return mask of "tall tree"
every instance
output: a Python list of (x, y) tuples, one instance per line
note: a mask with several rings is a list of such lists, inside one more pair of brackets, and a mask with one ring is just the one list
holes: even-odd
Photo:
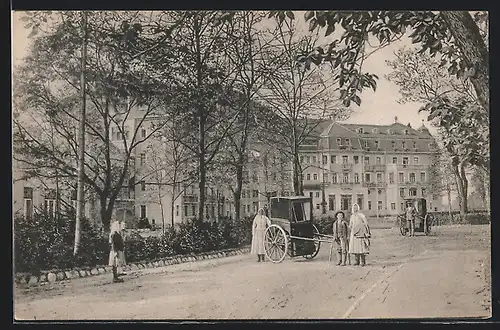
[[(261, 136), (262, 140), (275, 145), (285, 154), (292, 165), (292, 175), (293, 187), (295, 195), (303, 195), (302, 182), (302, 170), (299, 155), (299, 148), (324, 118), (338, 118), (346, 114), (346, 108), (342, 105), (341, 94), (348, 92), (343, 88), (344, 82), (341, 75), (335, 75), (346, 68), (342, 66), (337, 67), (332, 73), (328, 64), (312, 67), (309, 62), (299, 63), (298, 59), (313, 51), (321, 49), (317, 46), (318, 34), (311, 34), (301, 35), (297, 30), (293, 19), (287, 18), (275, 25), (270, 32), (270, 37), (276, 36), (267, 50), (265, 56), (273, 61), (267, 67), (270, 73), (267, 77), (265, 87), (258, 91), (259, 101), (270, 109), (272, 114), (261, 113), (261, 129), (268, 134)], [(359, 84), (368, 84), (373, 83), (371, 77), (365, 76)], [(347, 101), (343, 104), (348, 107), (351, 101)], [(354, 100), (358, 103), (359, 98)]]
[[(87, 115), (85, 122), (86, 140), (84, 181), (96, 194), (100, 202), (100, 216), (104, 227), (108, 228), (116, 200), (129, 174), (129, 165), (134, 154), (134, 149), (153, 135), (156, 131), (152, 129), (146, 137), (140, 137), (139, 132), (146, 119), (153, 114), (160, 114), (170, 102), (169, 95), (174, 95), (170, 86), (147, 75), (147, 71), (138, 69), (137, 62), (127, 60), (122, 49), (121, 28), (118, 24), (128, 13), (93, 12), (88, 14), (88, 54), (86, 63)], [(40, 33), (32, 35), (32, 47), (23, 64), (14, 70), (14, 101), (21, 115), (13, 121), (18, 129), (17, 137), (19, 142), (14, 152), (14, 157), (31, 168), (31, 175), (35, 177), (50, 177), (55, 170), (61, 175), (76, 179), (77, 153), (76, 128), (79, 122), (77, 113), (81, 100), (79, 96), (81, 89), (79, 85), (81, 52), (80, 17), (73, 12), (57, 12), (44, 15), (35, 15), (26, 19), (32, 24), (32, 20), (38, 20)], [(47, 135), (49, 125), (54, 127), (58, 144), (56, 148), (51, 148)]]
[[(485, 110), (489, 112), (489, 53), (488, 48), (483, 38), (486, 34), (478, 27), (487, 25), (487, 13), (482, 13), (473, 18), (469, 12), (463, 11), (443, 11), (439, 12), (429, 11), (309, 11), (304, 14), (305, 20), (309, 22), (309, 29), (313, 30), (325, 28), (325, 35), (329, 35), (339, 29), (343, 32), (340, 39), (336, 38), (324, 52), (311, 52), (302, 60), (317, 63), (325, 61), (334, 63), (343, 62), (352, 63), (352, 59), (356, 58), (358, 53), (365, 51), (364, 46), (369, 41), (369, 37), (376, 37), (381, 43), (388, 43), (393, 38), (408, 33), (413, 43), (421, 44), (420, 50), (423, 54), (427, 50), (434, 56), (440, 55), (444, 64), (448, 63), (449, 72), (460, 77), (466, 76), (471, 81), (480, 104)], [(269, 16), (274, 16), (283, 21), (287, 17), (294, 17), (293, 12), (273, 11)], [(344, 96), (350, 99), (355, 98), (358, 91), (351, 85), (348, 92)], [(359, 73), (346, 71), (341, 73), (347, 81)], [(345, 47), (339, 50), (334, 47), (339, 41), (345, 43)]]

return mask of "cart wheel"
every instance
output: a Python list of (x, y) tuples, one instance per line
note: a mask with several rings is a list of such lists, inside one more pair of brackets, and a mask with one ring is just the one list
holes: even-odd
[(406, 226), (406, 222), (404, 218), (400, 215), (398, 215), (397, 218), (399, 221), (400, 228), (400, 232), (402, 236), (406, 236), (407, 229)]
[(433, 219), (432, 215), (428, 214), (427, 213), (424, 219), (424, 231), (425, 235), (429, 235), (431, 231), (431, 227), (432, 225)]
[[(311, 254), (307, 255), (302, 256), (307, 259), (312, 259), (317, 256), (318, 252), (319, 253), (321, 242), (318, 240), (317, 239), (314, 243), (315, 247), (315, 251)], [(320, 238), (319, 233), (319, 231), (315, 225), (313, 225), (313, 237), (318, 239)]]
[(266, 229), (265, 234), (264, 242), (266, 257), (274, 263), (281, 263), (287, 254), (288, 246), (288, 239), (286, 234), (284, 230), (280, 227), (276, 225), (271, 225)]

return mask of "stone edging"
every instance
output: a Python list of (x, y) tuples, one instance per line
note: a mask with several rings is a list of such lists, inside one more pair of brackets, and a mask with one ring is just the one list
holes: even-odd
[[(39, 276), (28, 273), (21, 273), (15, 274), (14, 279), (16, 284), (33, 285), (40, 283), (61, 281), (66, 280), (70, 280), (76, 278), (83, 278), (112, 272), (111, 266), (97, 266), (95, 267), (78, 268), (67, 270), (42, 271)], [(251, 250), (248, 246), (243, 248), (220, 250), (221, 251), (208, 252), (195, 255), (180, 255), (157, 260), (130, 263), (123, 267), (125, 271), (161, 267), (171, 265), (204, 260), (221, 258), (245, 254)]]

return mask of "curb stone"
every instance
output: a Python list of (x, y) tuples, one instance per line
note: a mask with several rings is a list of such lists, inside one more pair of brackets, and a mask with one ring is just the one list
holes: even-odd
[[(14, 279), (16, 284), (30, 285), (43, 284), (47, 282), (52, 282), (75, 279), (76, 278), (84, 278), (90, 276), (94, 276), (111, 272), (112, 266), (97, 266), (93, 268), (77, 268), (69, 270), (62, 270), (44, 271), (38, 276), (32, 275), (28, 273), (20, 273), (16, 274)], [(125, 270), (136, 270), (148, 268), (152, 268), (185, 263), (189, 263), (204, 260), (208, 260), (222, 258), (231, 256), (242, 255), (251, 251), (248, 247), (245, 248), (231, 249), (216, 251), (209, 253), (205, 252), (198, 254), (184, 255), (180, 255), (154, 261), (148, 261), (141, 263), (129, 263), (122, 268)]]

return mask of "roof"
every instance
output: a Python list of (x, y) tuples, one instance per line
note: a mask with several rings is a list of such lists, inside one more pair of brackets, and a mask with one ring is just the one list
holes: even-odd
[(279, 197), (271, 197), (271, 199), (286, 200), (296, 201), (299, 200), (304, 200), (310, 201), (311, 199), (310, 197), (306, 196), (281, 196)]

